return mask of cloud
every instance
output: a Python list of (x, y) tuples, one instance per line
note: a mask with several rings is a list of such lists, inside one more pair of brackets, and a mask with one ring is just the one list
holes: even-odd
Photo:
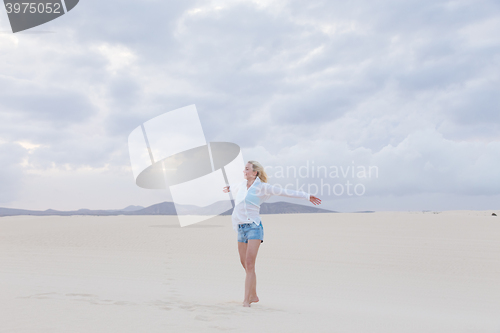
[(0, 194), (0, 203), (7, 203), (17, 199), (21, 188), (24, 184), (22, 183), (23, 177), (23, 171), (22, 164), (27, 156), (28, 151), (19, 144), (10, 144), (0, 140), (0, 171), (1, 169), (0, 178), (1, 187)]
[(55, 87), (46, 87), (27, 80), (19, 80), (5, 79), (0, 81), (0, 97), (2, 101), (2, 108), (4, 113), (12, 113), (18, 116), (22, 116), (29, 122), (37, 122), (44, 123), (60, 127), (71, 123), (84, 121), (95, 113), (95, 109), (91, 103), (83, 93), (72, 90)]
[[(344, 184), (349, 181), (353, 184), (362, 184), (366, 189), (365, 196), (406, 196), (422, 194), (473, 195), (500, 195), (500, 176), (497, 171), (497, 167), (500, 163), (500, 142), (458, 142), (446, 139), (436, 130), (423, 130), (410, 134), (396, 146), (389, 145), (377, 152), (364, 148), (350, 149), (345, 143), (326, 140), (310, 140), (284, 149), (275, 154), (262, 147), (244, 150), (244, 155), (247, 159), (257, 159), (266, 166), (271, 180), (284, 186), (288, 184), (295, 185), (297, 177), (301, 185), (316, 184), (319, 195), (328, 200), (337, 199), (336, 195), (326, 187), (321, 191), (321, 184), (330, 184), (330, 188), (337, 184)], [(348, 193), (344, 192), (342, 196), (346, 197)]]
[[(139, 2), (125, 0), (81, 4), (67, 15), (43, 26), (54, 34), (0, 34), (1, 57), (0, 68), (0, 135), (9, 146), (23, 141), (38, 146), (25, 155), (19, 176), (20, 185), (28, 171), (57, 180), (56, 170), (73, 173), (76, 179), (88, 179), (87, 167), (102, 175), (109, 170), (128, 168), (127, 135), (139, 124), (165, 112), (194, 103), (197, 107), (207, 140), (235, 142), (244, 148), (245, 158), (259, 160), (270, 165), (285, 164), (299, 166), (308, 160), (327, 165), (352, 165), (352, 161), (379, 166), (380, 177), (367, 183), (367, 196), (416, 195), (423, 193), (498, 194), (491, 180), (496, 178), (500, 120), (498, 106), (500, 38), (496, 34), (500, 20), (500, 8), (495, 1), (371, 1), (227, 1)], [(55, 202), (65, 198), (53, 194)], [(8, 199), (10, 189), (1, 194)]]

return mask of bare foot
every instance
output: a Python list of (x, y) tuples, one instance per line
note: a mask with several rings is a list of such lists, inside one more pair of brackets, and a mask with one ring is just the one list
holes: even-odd
[(255, 296), (251, 296), (249, 302), (243, 301), (243, 306), (246, 307), (250, 307), (250, 303), (255, 303), (259, 302), (259, 299), (257, 295), (253, 295)]

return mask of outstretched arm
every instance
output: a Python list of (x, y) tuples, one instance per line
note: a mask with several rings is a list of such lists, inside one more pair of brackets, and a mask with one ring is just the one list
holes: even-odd
[(321, 199), (318, 198), (312, 195), (310, 195), (310, 197), (309, 201), (313, 203), (314, 205), (318, 205), (321, 204)]
[(296, 191), (265, 183), (263, 184), (264, 190), (267, 195), (279, 195), (285, 197), (302, 199), (306, 199), (312, 202), (315, 206), (321, 204), (321, 199), (315, 196), (305, 192), (301, 191)]
[(242, 184), (238, 183), (232, 183), (234, 184), (230, 184), (227, 186), (223, 187), (223, 192), (226, 193), (232, 192), (234, 196), (238, 192), (239, 186)]
[(264, 184), (263, 185), (264, 189), (267, 195), (277, 195), (294, 198), (299, 198), (306, 199), (311, 202), (315, 205), (317, 205), (321, 203), (320, 199), (308, 193), (301, 191), (297, 191), (280, 187), (279, 186), (271, 185), (266, 183)]

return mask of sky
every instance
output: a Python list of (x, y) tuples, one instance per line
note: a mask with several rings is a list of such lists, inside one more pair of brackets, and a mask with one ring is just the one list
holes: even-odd
[[(137, 126), (156, 116), (195, 103), (207, 141), (233, 142), (240, 146), (245, 160), (257, 160), (268, 169), (270, 183), (308, 191), (324, 200), (321, 207), (338, 211), (500, 209), (500, 2), (495, 0), (319, 1), (176, 1), (82, 0), (72, 11), (55, 20), (26, 31), (12, 34), (5, 9), (0, 12), (0, 207), (32, 209), (118, 209), (130, 205), (147, 206), (172, 199), (168, 190), (148, 190), (135, 186), (126, 138)], [(329, 174), (312, 176), (313, 169), (322, 166)], [(297, 199), (288, 199), (295, 203), (308, 204)], [(292, 174), (302, 168), (302, 175)]]

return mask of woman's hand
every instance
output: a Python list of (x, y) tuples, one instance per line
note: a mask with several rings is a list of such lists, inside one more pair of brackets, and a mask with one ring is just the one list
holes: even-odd
[(223, 188), (223, 192), (226, 193), (230, 192), (229, 187), (230, 186), (226, 186), (224, 187)]
[(310, 195), (310, 200), (314, 205), (318, 205), (321, 204), (321, 199), (318, 198), (312, 195)]

